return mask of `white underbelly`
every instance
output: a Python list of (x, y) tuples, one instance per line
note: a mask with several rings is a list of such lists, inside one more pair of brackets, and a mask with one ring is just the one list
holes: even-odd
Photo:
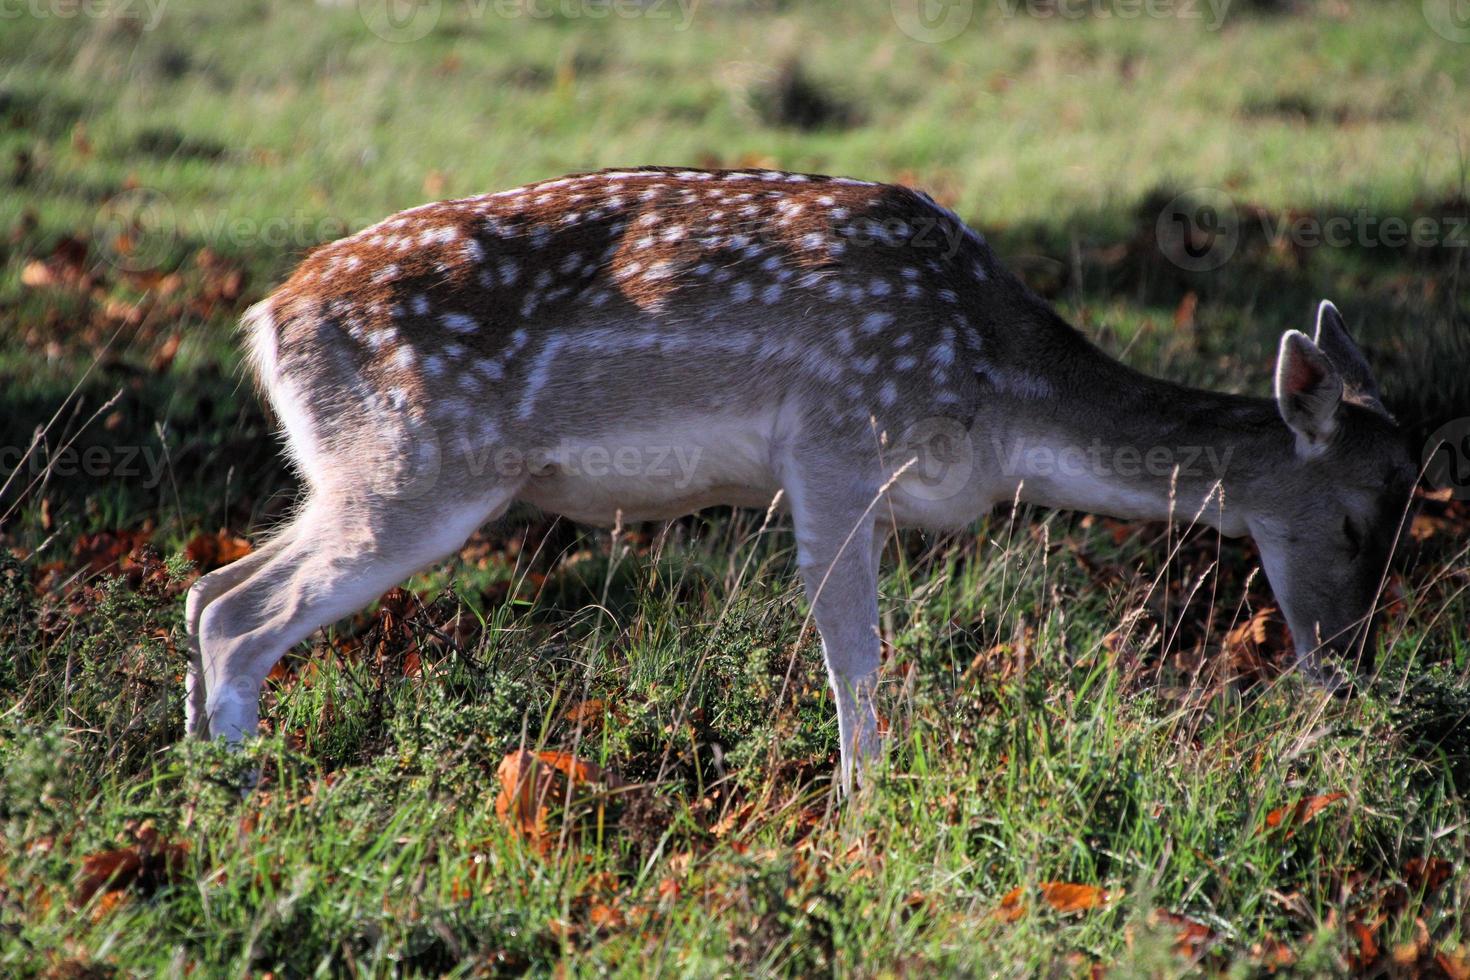
[(772, 461), (769, 418), (716, 419), (704, 418), (642, 430), (608, 433), (586, 438), (564, 439), (537, 452), (531, 475), (520, 498), (546, 511), (591, 524), (671, 519), (712, 505), (768, 506), (777, 490)]

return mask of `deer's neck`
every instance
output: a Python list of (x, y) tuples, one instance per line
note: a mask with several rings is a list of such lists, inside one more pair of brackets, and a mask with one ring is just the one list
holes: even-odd
[(1129, 519), (1199, 521), (1230, 535), (1246, 534), (1249, 515), (1257, 508), (1264, 485), (1293, 452), (1293, 441), (1272, 400), (1193, 389), (1142, 374), (1110, 358), (1068, 327), (1051, 337), (1047, 375), (1050, 397), (1011, 413), (993, 447), (1021, 500)]

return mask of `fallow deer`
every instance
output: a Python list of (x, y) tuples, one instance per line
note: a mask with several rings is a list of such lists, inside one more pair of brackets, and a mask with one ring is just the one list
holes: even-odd
[(288, 648), (447, 554), (518, 499), (582, 522), (664, 520), (715, 504), (767, 507), (777, 498), (792, 516), (799, 564), (836, 699), (844, 790), (879, 746), (873, 699), (880, 664), (878, 569), (884, 541), (897, 526), (957, 527), (1012, 499), (1136, 519), (1200, 519), (1227, 536), (1253, 536), (1305, 669), (1329, 676), (1328, 654), (1370, 652), (1374, 603), (1416, 471), (1363, 358), (1330, 302), (1320, 305), (1314, 339), (1294, 330), (1281, 337), (1273, 400), (1207, 392), (1151, 378), (1107, 357), (1002, 266), (983, 238), (927, 195), (904, 187), (794, 173), (647, 168), (572, 175), (498, 193), (416, 207), (309, 254), (286, 283), (244, 315), (253, 372), (277, 416), (306, 494), (294, 519), (249, 556), (201, 578), (188, 593), (187, 729), (235, 741), (256, 731), (261, 684)]

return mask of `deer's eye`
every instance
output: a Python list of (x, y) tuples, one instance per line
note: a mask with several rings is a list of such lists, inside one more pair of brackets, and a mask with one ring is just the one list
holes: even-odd
[(1356, 556), (1362, 548), (1362, 535), (1350, 517), (1345, 517), (1343, 521), (1343, 532), (1348, 544), (1351, 556)]

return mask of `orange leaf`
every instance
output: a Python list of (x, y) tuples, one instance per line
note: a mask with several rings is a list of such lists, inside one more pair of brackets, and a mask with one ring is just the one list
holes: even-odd
[(592, 726), (601, 724), (606, 706), (604, 700), (595, 698), (584, 701), (574, 702), (566, 708), (563, 716), (566, 721), (573, 725)]
[(99, 892), (105, 890), (125, 890), (140, 876), (143, 861), (137, 847), (128, 847), (88, 855), (83, 858), (81, 873), (75, 888), (74, 899), (77, 904), (84, 904)]
[[(1116, 899), (1121, 893), (1110, 893), (1096, 886), (1064, 882), (1041, 882), (1037, 886), (1043, 900), (1055, 911), (1065, 914), (1086, 911), (1101, 907)], [(1003, 896), (995, 913), (996, 917), (1006, 922), (1015, 922), (1025, 915), (1026, 911), (1022, 887), (1018, 886)]]
[(1450, 980), (1470, 980), (1470, 957), (1462, 950), (1455, 951), (1442, 951), (1436, 954), (1435, 962)]
[(1192, 959), (1201, 956), (1216, 938), (1214, 931), (1209, 927), (1185, 915), (1162, 910), (1156, 910), (1150, 914), (1150, 923), (1156, 925), (1164, 925), (1174, 928), (1176, 935), (1174, 949), (1177, 955)]
[(201, 534), (189, 541), (185, 549), (185, 556), (205, 573), (233, 562), (251, 553), (254, 547), (243, 538), (220, 529), (213, 534)]
[(1293, 805), (1276, 809), (1267, 814), (1264, 829), (1273, 829), (1283, 826), (1288, 828), (1286, 836), (1291, 837), (1296, 830), (1310, 821), (1323, 809), (1334, 802), (1346, 798), (1347, 793), (1335, 792), (1300, 799)]
[(1042, 882), (1039, 886), (1043, 899), (1056, 911), (1066, 913), (1085, 911), (1100, 907), (1114, 900), (1117, 896), (1092, 885), (1061, 882)]
[(591, 906), (588, 913), (588, 920), (593, 926), (604, 929), (612, 929), (621, 927), (626, 924), (626, 920), (622, 912), (615, 907), (599, 903)]
[(86, 903), (99, 893), (135, 889), (146, 894), (179, 880), (183, 875), (187, 845), (159, 841), (156, 831), (147, 828), (138, 834), (139, 844), (84, 856), (73, 899), (79, 905)]
[(1353, 968), (1360, 971), (1370, 967), (1378, 958), (1381, 951), (1376, 936), (1377, 924), (1371, 925), (1358, 920), (1353, 920), (1348, 923), (1348, 927), (1357, 946), (1357, 951), (1349, 956)]
[(1251, 948), (1251, 953), (1260, 965), (1264, 966), (1268, 972), (1274, 973), (1278, 969), (1291, 966), (1296, 962), (1296, 953), (1284, 943), (1269, 936), (1264, 941), (1254, 944)]
[(1017, 921), (1024, 916), (1026, 908), (1022, 898), (1022, 886), (1017, 886), (1003, 897), (995, 913), (996, 917), (1008, 923)]
[(1195, 314), (1198, 304), (1198, 295), (1193, 291), (1189, 291), (1181, 299), (1174, 313), (1174, 324), (1176, 328), (1188, 328), (1194, 325)]
[(1432, 857), (1427, 859), (1413, 858), (1405, 863), (1404, 872), (1406, 882), (1411, 890), (1428, 894), (1435, 892), (1451, 877), (1453, 868), (1444, 858)]
[(549, 817), (551, 809), (577, 797), (577, 787), (587, 783), (611, 781), (601, 767), (563, 752), (517, 750), (506, 755), (496, 774), (502, 788), (495, 805), (497, 816), (509, 825), (514, 833), (525, 838), (544, 851), (549, 847)]

